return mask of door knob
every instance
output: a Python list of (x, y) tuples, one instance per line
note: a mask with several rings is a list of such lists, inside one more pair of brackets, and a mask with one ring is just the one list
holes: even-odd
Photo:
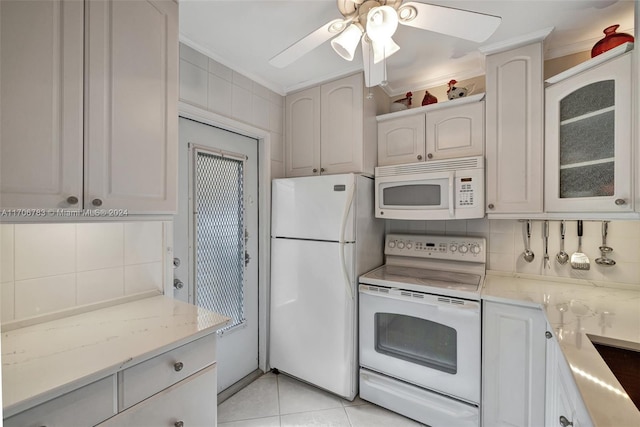
[(494, 209), (495, 205), (494, 207), (494, 204), (490, 203), (488, 206), (489, 209)]
[(69, 196), (66, 200), (68, 204), (73, 205), (77, 204), (79, 201), (79, 199), (77, 197), (73, 196)]
[(616, 205), (621, 206), (626, 204), (626, 200), (624, 199), (616, 199), (615, 202)]
[(313, 173), (317, 173), (318, 169), (317, 168), (313, 168), (312, 171)]
[(428, 159), (432, 159), (433, 158), (433, 154), (432, 153), (428, 153), (427, 156)]
[(418, 160), (422, 160), (423, 156), (422, 158), (422, 155), (418, 155), (417, 158)]
[(97, 206), (98, 207), (102, 205), (102, 200), (97, 198), (92, 200), (92, 204), (93, 206)]
[(182, 289), (184, 285), (182, 281), (179, 279), (175, 278), (174, 281), (174, 288), (180, 290), (178, 289)]

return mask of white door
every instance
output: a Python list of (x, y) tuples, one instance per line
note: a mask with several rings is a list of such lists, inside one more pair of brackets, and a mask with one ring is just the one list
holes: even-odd
[(226, 315), (232, 318), (228, 326), (219, 332), (217, 360), (219, 368), (218, 393), (258, 369), (258, 205), (257, 158), (258, 145), (257, 140), (180, 117), (179, 128), (179, 210), (174, 222), (174, 253), (180, 264), (174, 270), (175, 279), (183, 283), (183, 287), (174, 289), (175, 297)]
[(313, 177), (287, 178), (274, 180), (272, 186), (272, 228), (271, 232), (273, 237), (297, 238), (330, 241), (354, 242), (355, 238), (354, 221), (355, 210), (352, 206), (352, 202), (355, 195), (355, 174), (345, 174), (343, 175), (329, 175), (321, 177)]

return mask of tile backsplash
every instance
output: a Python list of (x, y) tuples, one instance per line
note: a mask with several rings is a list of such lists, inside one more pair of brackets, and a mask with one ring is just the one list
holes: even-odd
[(132, 222), (71, 223), (53, 224), (0, 224), (0, 255), (1, 321), (5, 323), (70, 308), (126, 296), (150, 290), (163, 290), (165, 279), (165, 241), (171, 222), (154, 221)]
[[(599, 248), (602, 244), (602, 221), (584, 221), (582, 250), (590, 259), (591, 268), (587, 271), (573, 270), (569, 262), (562, 266), (554, 259), (560, 248), (560, 220), (549, 220), (549, 237), (548, 250), (550, 257), (550, 268), (543, 268), (543, 220), (532, 220), (531, 248), (535, 255), (533, 263), (526, 263), (522, 256), (526, 237), (525, 223), (517, 220), (500, 220), (478, 219), (476, 220), (430, 221), (403, 221), (387, 220), (386, 228), (387, 232), (468, 236), (480, 236), (486, 238), (488, 247), (487, 266), (488, 270), (609, 282), (640, 285), (640, 221), (611, 221), (608, 227), (607, 246), (614, 248), (608, 257), (616, 261), (616, 265), (611, 267), (597, 265), (594, 260), (601, 256)], [(577, 221), (566, 221), (565, 251), (570, 255), (578, 249)]]

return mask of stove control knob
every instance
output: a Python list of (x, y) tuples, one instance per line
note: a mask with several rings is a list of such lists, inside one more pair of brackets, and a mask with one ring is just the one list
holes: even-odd
[(401, 241), (397, 244), (398, 249), (404, 249), (405, 247), (405, 243)]
[(411, 242), (407, 242), (406, 247), (406, 249), (412, 249), (413, 245)]
[(449, 247), (450, 252), (456, 252), (458, 248), (455, 244), (451, 244)]
[(469, 249), (466, 245), (462, 244), (458, 247), (459, 252), (463, 254), (467, 253)]
[(475, 244), (471, 245), (471, 251), (472, 253), (477, 255), (478, 254), (481, 252), (481, 249), (479, 245)]
[(394, 241), (390, 241), (388, 244), (389, 247), (391, 248), (395, 248), (396, 246), (396, 242)]

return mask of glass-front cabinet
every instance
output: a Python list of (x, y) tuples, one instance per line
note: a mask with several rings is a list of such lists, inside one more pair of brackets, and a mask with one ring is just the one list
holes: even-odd
[(632, 181), (631, 170), (632, 163), (631, 54), (627, 53), (561, 81), (546, 88), (545, 159), (545, 211), (550, 212), (625, 212), (633, 210), (631, 185)]

